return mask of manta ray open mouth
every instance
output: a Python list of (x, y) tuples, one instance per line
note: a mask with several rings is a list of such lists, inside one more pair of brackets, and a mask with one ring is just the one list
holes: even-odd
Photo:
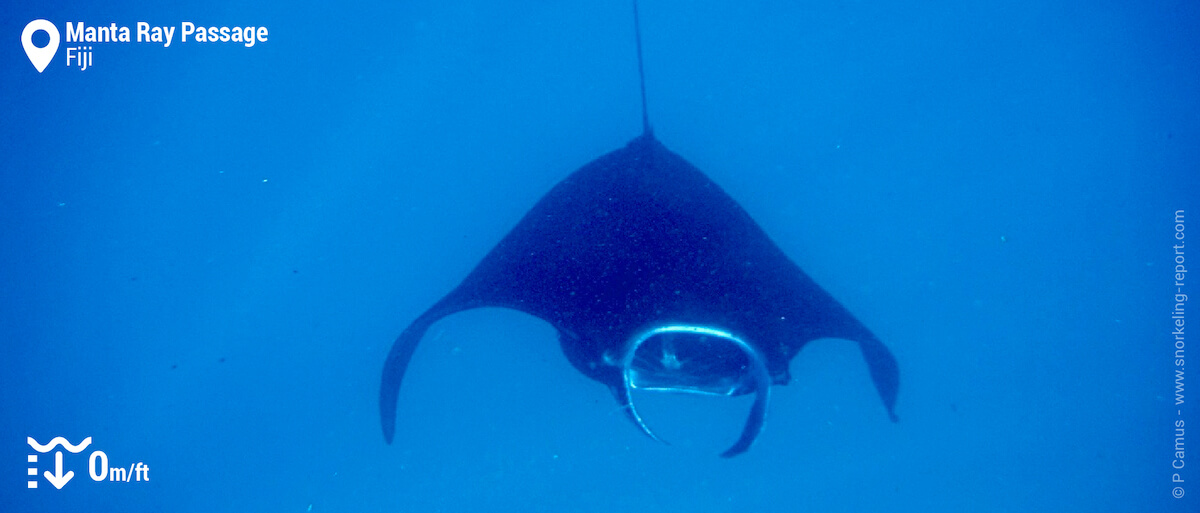
[(644, 421), (633, 403), (633, 390), (643, 390), (723, 396), (732, 396), (758, 392), (740, 439), (721, 456), (729, 457), (744, 452), (754, 441), (764, 426), (766, 406), (769, 398), (770, 376), (763, 356), (750, 344), (728, 332), (709, 327), (685, 325), (667, 325), (642, 332), (629, 341), (620, 364), (623, 377), (623, 388), (620, 399), (635, 424), (653, 439), (662, 441)]

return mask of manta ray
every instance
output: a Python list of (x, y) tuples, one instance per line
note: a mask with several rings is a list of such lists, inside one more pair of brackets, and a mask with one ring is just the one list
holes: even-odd
[(889, 419), (894, 420), (899, 381), (898, 363), (887, 348), (869, 329), (787, 257), (748, 213), (700, 170), (664, 146), (653, 133), (647, 113), (640, 27), (635, 0), (634, 15), (642, 105), (642, 133), (620, 148), (589, 162), (550, 189), (455, 288), (411, 322), (395, 341), (384, 363), (379, 402), (384, 438), (390, 444), (394, 438), (399, 390), (414, 351), (428, 328), (443, 317), (469, 309), (495, 307), (517, 310), (544, 320), (557, 330), (560, 347), (573, 368), (607, 387), (635, 425), (652, 438), (659, 439), (638, 412), (632, 400), (634, 389), (726, 396), (754, 394), (754, 401), (740, 437), (722, 456), (731, 457), (748, 450), (763, 429), (771, 386), (789, 383), (789, 362), (810, 342), (827, 337), (857, 342)]

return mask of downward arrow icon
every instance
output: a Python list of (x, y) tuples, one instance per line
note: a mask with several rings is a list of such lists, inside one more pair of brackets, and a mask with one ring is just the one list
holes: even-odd
[(44, 472), (45, 479), (58, 489), (60, 489), (72, 479), (74, 475), (74, 471), (68, 471), (65, 475), (62, 473), (63, 467), (63, 458), (62, 451), (55, 451), (55, 473), (53, 474), (48, 470)]

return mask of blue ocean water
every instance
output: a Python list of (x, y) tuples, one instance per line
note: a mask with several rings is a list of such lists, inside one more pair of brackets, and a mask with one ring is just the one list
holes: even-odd
[[(396, 444), (383, 443), (377, 409), (380, 369), (395, 335), (464, 276), (540, 196), (571, 171), (639, 134), (641, 117), (629, 2), (385, 2), (338, 7), (304, 4), (58, 2), (10, 6), (0, 20), (0, 471), (0, 511), (1082, 511), (1197, 511), (1200, 423), (1191, 404), (1188, 337), (1177, 345), (1172, 311), (1195, 286), (1176, 266), (1200, 268), (1196, 169), (1200, 158), (1200, 8), (1190, 2), (696, 2), (644, 0), (641, 7), (649, 112), (658, 137), (737, 198), (791, 258), (867, 324), (894, 352), (902, 369), (897, 424), (887, 421), (855, 345), (836, 339), (812, 343), (791, 364), (792, 384), (775, 389), (765, 432), (749, 452), (731, 460), (715, 457), (736, 436), (747, 403), (668, 401), (652, 405), (674, 444), (656, 444), (631, 425), (604, 387), (576, 373), (563, 358), (553, 328), (519, 312), (479, 309), (435, 324), (419, 347), (401, 393)], [(174, 43), (67, 43), (67, 23), (174, 26)], [(34, 19), (48, 19), (64, 34), (54, 60), (39, 74), (22, 49), (21, 30)], [(268, 27), (268, 39), (255, 44), (179, 41), (183, 21), (199, 26)], [(91, 446), (63, 458), (74, 477), (58, 490), (40, 473), (54, 470), (54, 457), (30, 448), (59, 436)], [(66, 48), (91, 45), (90, 68), (67, 63)], [(133, 469), (129, 483), (90, 477), (104, 467)]]

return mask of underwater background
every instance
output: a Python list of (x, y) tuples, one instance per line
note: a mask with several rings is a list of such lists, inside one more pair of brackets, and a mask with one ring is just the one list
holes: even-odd
[[(659, 140), (707, 173), (754, 217), (782, 250), (887, 343), (900, 364), (899, 423), (888, 422), (855, 344), (838, 339), (814, 342), (793, 360), (791, 385), (774, 388), (765, 431), (748, 453), (729, 460), (715, 456), (737, 437), (749, 400), (656, 399), (646, 408), (673, 444), (656, 444), (633, 427), (607, 390), (569, 367), (550, 325), (519, 312), (491, 309), (457, 314), (434, 325), (417, 350), (401, 392), (395, 444), (383, 442), (376, 400), (384, 358), (398, 332), (460, 280), (547, 190), (575, 169), (641, 133), (632, 10), (628, 1), (294, 3), (186, 2), (54, 2), (7, 6), (0, 24), (0, 511), (656, 511), (1198, 511), (1200, 422), (1191, 403), (1190, 348), (1173, 333), (1194, 280), (1176, 286), (1176, 265), (1200, 269), (1200, 180), (1200, 6), (1193, 2), (742, 2), (642, 0), (641, 11), (649, 114)], [(174, 43), (94, 43), (90, 68), (67, 64), (66, 22), (135, 27), (138, 21), (176, 28)], [(39, 74), (22, 49), (21, 30), (33, 19), (49, 19), (64, 35), (53, 61)], [(253, 45), (178, 41), (185, 20), (200, 26), (268, 27), (270, 37)], [(37, 473), (55, 470), (54, 456), (30, 448), (59, 437), (92, 445), (62, 460), (75, 477), (59, 490)], [(95, 481), (96, 454), (140, 479)]]

